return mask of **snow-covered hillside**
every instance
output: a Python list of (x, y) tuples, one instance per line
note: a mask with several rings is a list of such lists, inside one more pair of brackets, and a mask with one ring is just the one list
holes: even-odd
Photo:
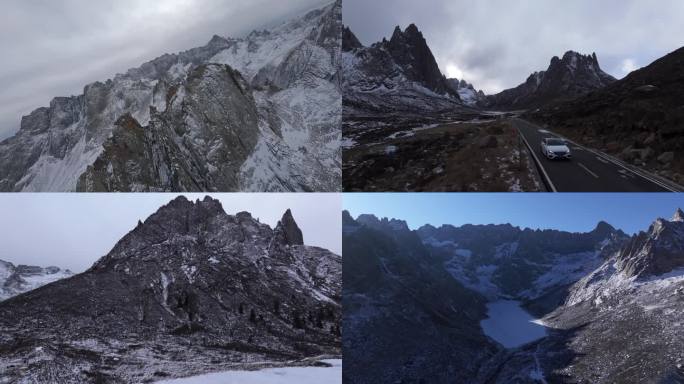
[(252, 371), (233, 371), (221, 372), (181, 379), (163, 381), (157, 382), (160, 384), (226, 384), (228, 383), (243, 384), (331, 384), (342, 383), (342, 360), (322, 360), (331, 367), (296, 367), (274, 368)]
[(63, 270), (57, 267), (49, 267), (45, 268), (39, 267), (22, 265), (16, 266), (12, 263), (0, 260), (0, 301), (2, 301), (25, 292), (33, 290), (47, 284), (72, 276), (72, 272), (68, 270)]

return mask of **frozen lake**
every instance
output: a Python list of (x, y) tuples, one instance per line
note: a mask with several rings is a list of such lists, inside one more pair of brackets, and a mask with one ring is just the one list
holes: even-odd
[(507, 348), (514, 348), (546, 336), (546, 328), (532, 321), (536, 320), (523, 309), (518, 301), (508, 300), (500, 300), (495, 302), (491, 302), (487, 304), (489, 318), (481, 321), (481, 326), (485, 334), (497, 341)]
[(342, 360), (322, 360), (332, 365), (332, 367), (294, 367), (265, 369), (257, 371), (231, 371), (214, 373), (186, 378), (157, 382), (163, 384), (342, 384)]

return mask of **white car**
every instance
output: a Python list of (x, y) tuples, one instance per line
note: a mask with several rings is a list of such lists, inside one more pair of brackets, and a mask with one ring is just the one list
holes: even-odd
[(541, 145), (541, 151), (543, 155), (549, 159), (553, 160), (558, 159), (571, 159), (572, 155), (570, 149), (565, 141), (561, 139), (557, 138), (543, 138)]

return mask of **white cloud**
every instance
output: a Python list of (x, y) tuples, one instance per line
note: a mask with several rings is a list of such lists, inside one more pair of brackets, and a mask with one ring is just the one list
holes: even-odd
[(624, 61), (623, 59), (621, 66), (621, 70), (623, 75), (627, 75), (632, 72), (638, 69), (639, 69), (634, 59), (625, 59)]

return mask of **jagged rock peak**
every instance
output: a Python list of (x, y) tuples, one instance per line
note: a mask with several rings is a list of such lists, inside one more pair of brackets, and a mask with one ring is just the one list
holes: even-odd
[(605, 234), (607, 235), (612, 233), (616, 231), (614, 227), (606, 222), (604, 221), (600, 221), (592, 232), (599, 234)]
[(276, 231), (281, 230), (284, 235), (286, 243), (290, 245), (302, 245), (304, 244), (302, 231), (298, 226), (294, 218), (290, 209), (287, 209), (276, 227)]
[(384, 218), (380, 220), (375, 215), (369, 214), (362, 214), (357, 218), (357, 222), (371, 228), (382, 230), (399, 231), (410, 231), (410, 230), (406, 222), (402, 220)]
[(681, 210), (681, 208), (678, 208), (675, 213), (672, 217), (670, 221), (673, 222), (684, 222), (684, 211)]
[(205, 196), (204, 199), (193, 202), (189, 200), (184, 196), (180, 195), (165, 205), (160, 208), (145, 221), (143, 225), (153, 222), (164, 225), (172, 218), (183, 219), (191, 215), (197, 218), (207, 218), (221, 214), (226, 214), (219, 200), (214, 199), (209, 196)]
[(345, 52), (354, 50), (355, 49), (362, 48), (363, 46), (362, 44), (348, 26), (345, 26), (343, 30), (342, 41), (342, 48)]

